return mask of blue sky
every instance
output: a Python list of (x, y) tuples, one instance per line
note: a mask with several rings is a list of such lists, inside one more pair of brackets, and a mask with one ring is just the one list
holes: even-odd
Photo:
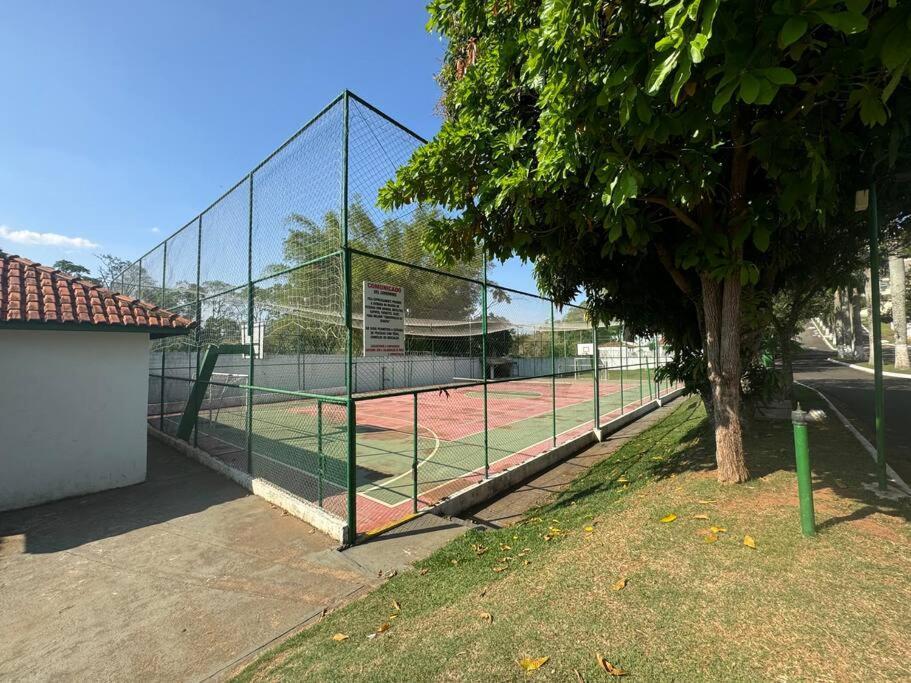
[[(0, 83), (4, 97), (0, 118), (0, 248), (46, 263), (65, 258), (95, 268), (94, 253), (107, 252), (134, 259), (201, 211), (346, 87), (429, 138), (441, 124), (433, 110), (440, 94), (434, 79), (444, 50), (439, 38), (425, 32), (426, 13), (421, 2), (352, 0), (331, 2), (271, 2), (197, 1), (114, 2), (56, 0), (0, 3)], [(533, 287), (528, 268), (511, 263), (499, 269), (497, 280), (522, 289)]]

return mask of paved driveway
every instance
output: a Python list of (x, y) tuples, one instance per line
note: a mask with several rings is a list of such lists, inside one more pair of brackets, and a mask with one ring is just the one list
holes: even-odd
[(0, 514), (0, 680), (198, 680), (223, 677), (238, 661), (274, 639), (319, 617), (323, 608), (339, 604), (377, 581), (333, 549), (330, 539), (222, 477), (150, 440), (148, 480), (143, 484), (22, 510)]
[[(795, 358), (795, 379), (805, 382), (824, 392), (837, 407), (871, 443), (875, 443), (874, 376), (870, 374), (832, 363), (826, 359), (836, 354), (826, 347), (814, 330), (808, 330), (801, 335), (800, 340), (807, 350)], [(886, 452), (886, 460), (906, 482), (911, 482), (911, 379), (884, 377)], [(894, 357), (894, 350), (885, 347), (884, 356)]]

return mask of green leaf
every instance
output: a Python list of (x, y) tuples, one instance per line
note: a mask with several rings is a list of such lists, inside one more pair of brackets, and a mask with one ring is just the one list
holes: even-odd
[(893, 71), (889, 81), (883, 91), (882, 98), (883, 103), (886, 103), (891, 96), (901, 80), (907, 69), (911, 56), (909, 56), (900, 66)]
[(744, 73), (741, 80), (740, 87), (740, 96), (742, 100), (748, 104), (753, 104), (756, 100), (759, 94), (760, 88), (760, 83), (751, 73)]
[(730, 99), (737, 85), (737, 81), (734, 80), (718, 88), (712, 103), (712, 109), (715, 114), (719, 114)]
[(792, 85), (796, 84), (796, 76), (790, 69), (783, 67), (771, 67), (757, 70), (761, 75), (775, 85)]
[(663, 60), (654, 66), (648, 76), (646, 84), (646, 90), (648, 94), (652, 95), (656, 93), (669, 75), (676, 65), (680, 55), (678, 51), (674, 51)]
[(911, 32), (904, 26), (898, 26), (892, 30), (884, 41), (881, 53), (882, 62), (885, 67), (891, 71), (896, 69), (902, 64), (906, 62), (911, 54)]
[(846, 0), (845, 4), (850, 12), (857, 14), (862, 14), (866, 9), (869, 5), (869, 0)]
[(852, 34), (859, 33), (866, 30), (868, 25), (868, 20), (861, 14), (850, 12), (837, 12), (815, 11), (812, 13), (824, 23), (847, 34)]
[(779, 34), (778, 43), (780, 48), (785, 48), (797, 41), (806, 33), (808, 27), (808, 23), (807, 19), (801, 16), (791, 16), (784, 24)]
[(636, 110), (638, 118), (644, 123), (647, 124), (651, 122), (652, 118), (652, 111), (650, 107), (648, 99), (644, 96), (638, 96), (636, 99)]
[(676, 105), (679, 99), (679, 95), (683, 87), (689, 79), (691, 72), (691, 60), (684, 54), (684, 58), (676, 73), (670, 89), (670, 93), (671, 101)]

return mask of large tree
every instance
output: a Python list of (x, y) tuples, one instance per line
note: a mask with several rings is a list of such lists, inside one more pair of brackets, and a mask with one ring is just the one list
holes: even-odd
[[(908, 4), (892, 7), (884, 2), (817, 0), (657, 0), (646, 4), (632, 0), (433, 0), (429, 26), (447, 40), (447, 52), (440, 76), (446, 120), (437, 136), (417, 152), (380, 196), (387, 205), (434, 201), (459, 214), (437, 221), (428, 241), (444, 259), (466, 256), (480, 243), (496, 257), (518, 254), (535, 261), (541, 287), (564, 302), (581, 289), (592, 302), (607, 301), (633, 318), (641, 314), (604, 288), (607, 273), (622, 273), (640, 293), (632, 299), (663, 305), (677, 330), (684, 309), (698, 331), (711, 390), (719, 480), (734, 482), (747, 478), (740, 426), (741, 313), (743, 289), (761, 287), (764, 251), (783, 234), (829, 223), (842, 201), (850, 198), (874, 136), (897, 146), (909, 98), (906, 74), (911, 56)], [(676, 308), (666, 298), (671, 287), (687, 308)]]

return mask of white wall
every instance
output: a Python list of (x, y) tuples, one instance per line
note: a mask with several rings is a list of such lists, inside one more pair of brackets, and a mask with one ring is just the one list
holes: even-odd
[(146, 475), (146, 414), (149, 335), (131, 332), (0, 330), (0, 510), (22, 507), (70, 496), (143, 482)]

